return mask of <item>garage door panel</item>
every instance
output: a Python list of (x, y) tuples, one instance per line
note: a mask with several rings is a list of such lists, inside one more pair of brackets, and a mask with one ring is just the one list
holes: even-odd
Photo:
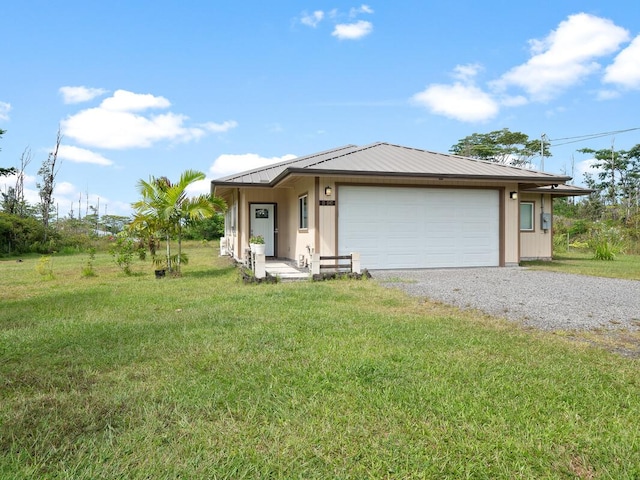
[(411, 268), (477, 266), (494, 266), (499, 264), (499, 203), (497, 190), (464, 189), (448, 189), (341, 186), (338, 195), (338, 249), (340, 254), (360, 252), (363, 267), (372, 269), (381, 268)]

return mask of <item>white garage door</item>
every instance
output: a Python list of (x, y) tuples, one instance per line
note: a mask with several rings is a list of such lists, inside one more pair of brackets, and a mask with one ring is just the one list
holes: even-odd
[(338, 249), (341, 256), (355, 251), (361, 253), (362, 268), (374, 269), (499, 266), (499, 198), (497, 190), (343, 186), (339, 188), (338, 204)]

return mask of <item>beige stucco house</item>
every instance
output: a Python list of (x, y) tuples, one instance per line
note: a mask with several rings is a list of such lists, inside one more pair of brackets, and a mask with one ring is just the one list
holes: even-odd
[(243, 260), (251, 235), (262, 235), (265, 239), (267, 257), (287, 259), (307, 265), (313, 252), (323, 256), (344, 255), (354, 252), (360, 253), (362, 269), (385, 269), (494, 266), (511, 266), (528, 259), (550, 259), (552, 254), (552, 201), (555, 196), (581, 195), (590, 192), (566, 184), (570, 177), (384, 143), (377, 143), (365, 146), (350, 145), (214, 180), (211, 193), (226, 200), (228, 205), (222, 249), (230, 256)]

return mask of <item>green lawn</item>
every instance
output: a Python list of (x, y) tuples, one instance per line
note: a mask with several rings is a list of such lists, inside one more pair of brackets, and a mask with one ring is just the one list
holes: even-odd
[(97, 254), (94, 277), (82, 277), (86, 255), (53, 258), (53, 280), (37, 272), (38, 258), (0, 261), (0, 478), (134, 478), (354, 478), (586, 478), (640, 478), (640, 361), (483, 316), (417, 300), (367, 280), (243, 285), (234, 267), (216, 256), (216, 248), (193, 243), (186, 247), (191, 259), (181, 278), (154, 279), (150, 264), (135, 267), (141, 273), (127, 278), (112, 266), (108, 255)]
[(640, 255), (617, 255), (613, 261), (595, 260), (592, 253), (588, 253), (577, 251), (572, 251), (568, 253), (554, 254), (554, 260), (550, 262), (523, 262), (523, 265), (533, 268), (570, 273), (615, 278), (620, 278), (636, 280), (640, 280)]

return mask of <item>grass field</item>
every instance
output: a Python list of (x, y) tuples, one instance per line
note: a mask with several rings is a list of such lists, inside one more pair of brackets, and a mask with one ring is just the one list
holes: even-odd
[(541, 261), (529, 262), (523, 262), (524, 265), (532, 268), (587, 275), (615, 278), (620, 278), (636, 280), (640, 280), (640, 255), (617, 255), (613, 261), (593, 260), (593, 254), (585, 252), (573, 251), (568, 253), (554, 254), (554, 259), (550, 262)]
[(150, 263), (134, 267), (138, 274), (128, 277), (119, 272), (105, 253), (95, 256), (95, 277), (83, 277), (86, 255), (54, 257), (51, 263), (52, 277), (44, 272), (39, 258), (0, 261), (0, 478), (94, 479), (99, 478), (323, 478), (583, 478), (640, 479), (640, 362), (566, 340), (556, 335), (527, 330), (499, 320), (417, 300), (369, 281), (344, 281), (243, 285), (234, 267), (216, 256), (216, 248), (193, 243), (186, 246), (191, 260), (182, 277), (155, 280)]

